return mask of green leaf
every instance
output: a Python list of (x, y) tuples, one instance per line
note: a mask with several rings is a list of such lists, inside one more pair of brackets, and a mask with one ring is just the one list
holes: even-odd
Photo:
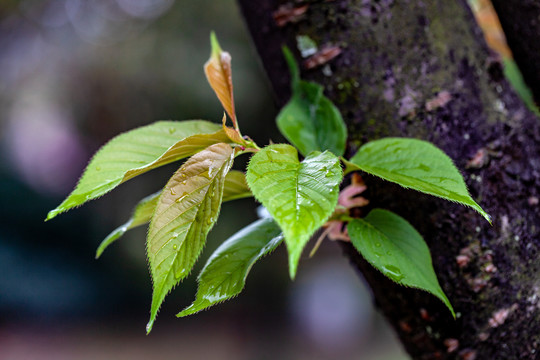
[(233, 163), (234, 152), (229, 144), (219, 143), (210, 146), (206, 149), (194, 155), (184, 163), (180, 169), (173, 175), (165, 187), (160, 197), (150, 224), (147, 242), (147, 252), (153, 283), (153, 295), (150, 320), (147, 326), (147, 333), (151, 330), (160, 306), (168, 292), (189, 274), (205, 243), (207, 234), (217, 219), (222, 200), (225, 177)]
[(162, 192), (157, 192), (144, 198), (137, 204), (130, 219), (125, 223), (117, 228), (104, 239), (99, 246), (96, 252), (96, 260), (100, 257), (106, 248), (122, 236), (129, 230), (145, 224), (149, 222), (154, 212), (154, 210), (158, 202), (158, 199)]
[(448, 308), (455, 317), (453, 308), (440, 286), (433, 268), (429, 250), (422, 237), (405, 219), (389, 211), (378, 209), (374, 209), (363, 219), (355, 219), (349, 223), (347, 229), (353, 245), (368, 262), (390, 279), (399, 284), (424, 290), (438, 297)]
[(347, 136), (347, 130), (339, 111), (328, 98), (323, 95), (323, 87), (315, 83), (299, 80), (299, 72), (294, 57), (285, 47), (284, 53), (290, 68), (292, 83), (292, 98), (279, 113), (276, 121), (279, 129), (288, 140), (299, 149), (304, 156), (313, 151), (321, 151), (328, 150), (339, 156), (343, 155)]
[(248, 275), (254, 263), (262, 257), (272, 251), (281, 243), (283, 238), (279, 227), (272, 219), (266, 218), (257, 221), (239, 231), (221, 245), (211, 256), (197, 279), (199, 284), (195, 302), (176, 316), (181, 317), (193, 314), (238, 295), (243, 289)]
[(503, 58), (504, 69), (504, 73), (506, 77), (519, 96), (529, 109), (538, 116), (540, 116), (540, 111), (539, 107), (535, 104), (533, 95), (530, 89), (525, 82), (519, 68), (515, 62), (513, 58)]
[[(125, 223), (117, 228), (106, 237), (99, 246), (96, 252), (96, 259), (100, 257), (106, 248), (126, 233), (127, 231), (150, 222), (159, 198), (161, 191), (148, 196), (140, 201), (137, 205), (130, 219)], [(244, 172), (233, 170), (226, 174), (224, 185), (223, 196), (222, 202), (225, 202), (253, 196), (246, 182)]]
[(225, 179), (224, 189), (223, 196), (223, 202), (244, 198), (253, 196), (247, 184), (245, 175), (243, 172), (235, 170), (231, 170), (227, 175)]
[(343, 177), (339, 159), (334, 155), (327, 151), (323, 153), (315, 152), (306, 157), (303, 162), (299, 163), (297, 150), (293, 146), (282, 144), (268, 146), (254, 155), (249, 164), (246, 179), (254, 195), (266, 208), (279, 225), (283, 231), (289, 254), (289, 269), (291, 278), (295, 278), (298, 262), (302, 251), (311, 236), (328, 218), (333, 212), (337, 204), (340, 183)]
[(384, 138), (379, 140), (372, 141), (362, 146), (356, 154), (352, 157), (347, 165), (349, 169), (358, 169), (408, 188), (416, 190), (471, 207), (480, 213), (491, 223), (491, 218), (471, 197), (462, 176), (449, 157), (441, 150), (429, 142), (416, 139), (404, 138)]
[(201, 120), (192, 120), (190, 121), (162, 121), (135, 129), (117, 136), (101, 148), (94, 156), (87, 167), (78, 184), (71, 194), (55, 209), (48, 213), (47, 220), (54, 218), (58, 214), (103, 195), (122, 183), (134, 177), (153, 169), (192, 155), (212, 144), (223, 142), (230, 142), (220, 125)]

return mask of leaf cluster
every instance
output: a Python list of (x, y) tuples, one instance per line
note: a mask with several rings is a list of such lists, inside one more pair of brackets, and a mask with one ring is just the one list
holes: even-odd
[[(222, 202), (253, 196), (267, 209), (271, 217), (259, 220), (240, 231), (224, 242), (210, 257), (198, 277), (199, 286), (195, 301), (176, 316), (182, 317), (193, 314), (239, 294), (245, 285), (247, 275), (255, 262), (284, 242), (288, 250), (290, 278), (295, 277), (303, 250), (315, 232), (322, 227), (328, 227), (324, 234), (347, 225), (340, 239), (348, 239), (369, 263), (398, 284), (422, 289), (438, 297), (454, 315), (454, 310), (439, 284), (432, 266), (429, 250), (420, 234), (403, 218), (386, 210), (374, 209), (363, 218), (354, 217), (351, 209), (368, 201), (350, 201), (345, 190), (340, 194), (340, 186), (346, 174), (359, 171), (399, 184), (405, 187), (471, 207), (490, 220), (488, 215), (469, 195), (464, 180), (450, 158), (432, 144), (417, 139), (389, 138), (373, 141), (364, 145), (349, 159), (344, 158), (347, 130), (339, 111), (323, 93), (323, 86), (302, 80), (294, 58), (288, 49), (284, 49), (292, 80), (292, 97), (276, 118), (278, 127), (291, 144), (272, 144), (261, 148), (248, 137), (241, 134), (235, 110), (230, 55), (221, 49), (213, 33), (211, 39), (212, 49), (210, 58), (203, 68), (208, 80), (226, 112), (220, 125), (203, 120), (177, 121), (162, 121), (118, 135), (96, 153), (72, 193), (55, 209), (48, 213), (47, 221), (62, 212), (103, 195), (129, 179), (166, 164), (187, 158), (169, 180), (162, 190), (141, 200), (136, 206), (130, 219), (111, 233), (97, 249), (96, 258), (127, 231), (138, 226), (149, 224), (146, 249), (153, 286), (153, 294), (147, 333), (151, 330), (159, 309), (167, 294), (189, 274), (204, 248), (207, 235), (217, 220)], [(246, 173), (231, 169), (236, 157), (244, 154), (252, 154)], [(233, 125), (227, 126), (227, 114)], [(366, 187), (356, 187), (357, 194)]]

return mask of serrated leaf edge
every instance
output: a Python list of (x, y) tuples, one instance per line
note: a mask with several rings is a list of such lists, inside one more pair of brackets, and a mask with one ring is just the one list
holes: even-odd
[[(437, 284), (440, 291), (439, 293), (434, 293), (420, 287), (408, 284), (404, 284), (400, 283), (388, 276), (380, 269), (364, 256), (364, 254), (355, 247), (353, 242), (351, 240), (351, 243), (355, 249), (362, 257), (365, 260), (376, 270), (388, 279), (389, 279), (398, 285), (408, 288), (413, 288), (427, 293), (435, 296), (441, 300), (451, 313), (455, 320), (456, 314), (450, 302), (441, 286), (437, 277)], [(360, 220), (366, 225), (375, 230), (384, 236), (388, 239), (388, 237), (369, 222), (363, 219), (353, 219), (356, 220)], [(431, 254), (430, 252), (430, 258), (431, 266), (433, 269)], [(347, 226), (347, 231), (348, 229), (350, 222)], [(414, 229), (410, 223), (408, 224)], [(348, 231), (348, 232), (350, 236), (350, 231)], [(387, 209), (383, 211), (388, 211)], [(401, 218), (405, 221), (407, 220)]]

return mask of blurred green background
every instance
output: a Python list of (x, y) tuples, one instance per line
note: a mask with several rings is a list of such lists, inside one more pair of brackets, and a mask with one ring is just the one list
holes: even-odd
[[(243, 294), (235, 299), (183, 320), (173, 316), (193, 300), (196, 288), (195, 273), (178, 287), (165, 301), (151, 336), (145, 336), (152, 289), (145, 258), (145, 228), (133, 230), (105, 252), (100, 260), (93, 260), (96, 247), (106, 235), (125, 220), (139, 199), (160, 189), (179, 164), (174, 164), (132, 180), (103, 198), (44, 223), (43, 218), (70, 192), (93, 152), (117, 133), (161, 119), (221, 119), (222, 109), (203, 76), (202, 66), (209, 56), (209, 32), (215, 29), (223, 48), (232, 53), (237, 111), (244, 134), (249, 134), (260, 144), (282, 140), (274, 124), (276, 111), (268, 85), (234, 1), (112, 0), (1, 0), (0, 9), (0, 359), (147, 359), (154, 356), (164, 359), (337, 359), (399, 360), (407, 359), (388, 327), (373, 310), (371, 296), (334, 243), (325, 243), (313, 259), (304, 256), (296, 282), (289, 281), (285, 250), (281, 248), (254, 267)], [(243, 226), (256, 219), (256, 204), (250, 199), (225, 204), (197, 269), (220, 243)]]

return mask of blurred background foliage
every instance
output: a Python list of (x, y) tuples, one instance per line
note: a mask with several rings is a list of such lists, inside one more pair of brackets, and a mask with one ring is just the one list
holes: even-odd
[[(146, 359), (158, 353), (161, 359), (329, 359), (402, 360), (407, 358), (391, 331), (373, 309), (371, 295), (343, 258), (337, 245), (326, 241), (313, 259), (303, 258), (296, 282), (289, 281), (284, 247), (255, 265), (244, 292), (236, 299), (189, 318), (177, 319), (173, 316), (194, 299), (196, 288), (195, 273), (167, 297), (151, 336), (144, 336), (151, 298), (151, 283), (145, 259), (145, 228), (133, 229), (107, 251), (98, 262), (93, 258), (98, 243), (117, 226), (126, 221), (137, 200), (160, 189), (179, 164), (173, 164), (134, 179), (102, 198), (44, 224), (43, 219), (72, 189), (93, 152), (118, 133), (161, 119), (207, 119), (219, 122), (223, 111), (203, 76), (202, 66), (209, 56), (209, 32), (215, 30), (223, 47), (232, 54), (237, 111), (242, 129), (260, 144), (283, 141), (275, 126), (276, 107), (234, 0), (1, 0), (0, 7), (0, 346), (2, 359)], [(219, 222), (212, 231), (196, 272), (215, 248), (238, 229), (256, 219), (256, 206), (250, 198), (224, 204)], [(476, 17), (486, 31), (486, 40), (505, 63), (512, 65), (511, 55), (488, 0), (471, 0)], [(527, 102), (527, 90), (515, 68), (508, 67), (513, 85)]]
[[(139, 199), (160, 189), (179, 164), (173, 164), (130, 181), (106, 196), (44, 224), (47, 211), (55, 207), (70, 192), (91, 155), (110, 138), (124, 131), (162, 119), (221, 119), (222, 110), (204, 77), (202, 67), (209, 55), (209, 31), (217, 32), (222, 46), (232, 54), (236, 101), (241, 129), (261, 144), (282, 141), (274, 122), (276, 108), (234, 1), (114, 0), (3, 0), (0, 4), (0, 347), (3, 359), (146, 359), (158, 353), (161, 359), (340, 359), (403, 360), (404, 354), (383, 321), (374, 313), (370, 295), (332, 242), (324, 244), (314, 259), (303, 259), (297, 280), (293, 283), (288, 280), (286, 255), (283, 247), (254, 267), (243, 294), (234, 300), (182, 320), (173, 316), (194, 299), (196, 284), (194, 274), (167, 297), (152, 335), (144, 336), (151, 297), (151, 284), (145, 258), (145, 228), (134, 229), (106, 252), (99, 261), (93, 260), (96, 246), (114, 228), (125, 221)], [(197, 270), (216, 247), (238, 229), (256, 219), (256, 205), (250, 199), (224, 204), (219, 222), (212, 231)]]

